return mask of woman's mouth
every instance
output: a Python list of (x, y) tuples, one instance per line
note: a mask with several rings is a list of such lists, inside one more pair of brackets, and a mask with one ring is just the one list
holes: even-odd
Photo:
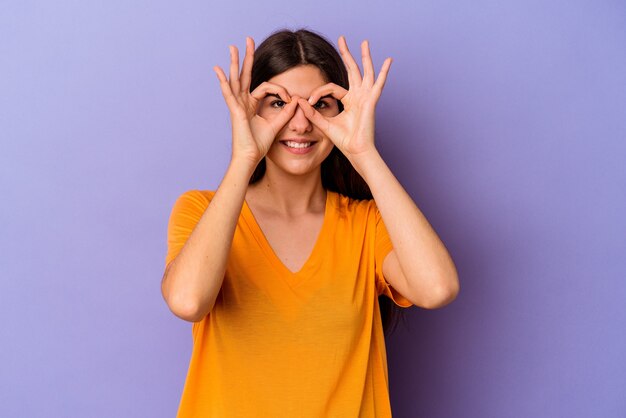
[(290, 152), (296, 154), (304, 154), (310, 152), (312, 148), (316, 142), (312, 141), (304, 142), (306, 141), (295, 141), (285, 140), (279, 142)]
[(311, 146), (312, 143), (310, 142), (302, 142), (288, 141), (283, 142), (289, 147), (292, 148), (306, 148), (310, 146)]

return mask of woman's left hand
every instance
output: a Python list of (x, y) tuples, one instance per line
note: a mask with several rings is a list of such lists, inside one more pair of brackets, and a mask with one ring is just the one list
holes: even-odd
[[(375, 79), (374, 69), (370, 53), (368, 41), (363, 41), (361, 45), (362, 60), (364, 69), (363, 75), (348, 49), (345, 39), (342, 35), (339, 39), (339, 49), (348, 72), (349, 84), (349, 91), (333, 83), (326, 84), (314, 90), (308, 100), (299, 99), (298, 103), (302, 107), (307, 118), (325, 134), (354, 165), (360, 157), (365, 156), (375, 150), (374, 141), (375, 107), (383, 89), (392, 60), (388, 57), (384, 62), (377, 78)], [(326, 117), (319, 113), (312, 105), (316, 104), (320, 97), (330, 95), (343, 103), (344, 110), (335, 117)]]

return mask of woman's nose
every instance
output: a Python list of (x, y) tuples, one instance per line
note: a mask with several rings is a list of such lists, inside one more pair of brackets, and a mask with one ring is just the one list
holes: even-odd
[(298, 105), (296, 109), (294, 114), (289, 122), (289, 126), (293, 131), (298, 132), (308, 132), (312, 130), (312, 125), (308, 118), (307, 119), (304, 113), (304, 110)]

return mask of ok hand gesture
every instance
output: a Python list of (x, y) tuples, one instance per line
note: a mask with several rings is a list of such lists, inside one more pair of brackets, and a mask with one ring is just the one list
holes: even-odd
[[(262, 83), (250, 94), (251, 77), (255, 46), (252, 37), (246, 37), (246, 52), (240, 75), (239, 71), (239, 52), (235, 46), (230, 46), (230, 79), (227, 78), (223, 70), (218, 66), (213, 67), (219, 80), (221, 90), (230, 112), (232, 127), (232, 159), (245, 159), (255, 165), (265, 156), (278, 133), (295, 112), (298, 102), (290, 97), (283, 87), (267, 82)], [(277, 116), (270, 121), (264, 119), (257, 114), (258, 103), (268, 94), (276, 94), (287, 104)]]
[[(339, 39), (340, 53), (347, 68), (349, 81), (349, 91), (333, 83), (326, 84), (314, 90), (308, 100), (298, 98), (298, 103), (304, 110), (306, 117), (324, 133), (354, 165), (358, 162), (359, 157), (366, 155), (371, 151), (375, 150), (374, 141), (375, 107), (383, 89), (392, 60), (388, 57), (384, 62), (377, 78), (374, 77), (374, 69), (370, 53), (368, 41), (364, 41), (361, 45), (361, 51), (364, 70), (363, 76), (356, 62), (348, 49), (345, 39), (342, 35)], [(341, 101), (344, 107), (343, 111), (334, 117), (325, 117), (312, 107), (320, 98), (329, 95)]]

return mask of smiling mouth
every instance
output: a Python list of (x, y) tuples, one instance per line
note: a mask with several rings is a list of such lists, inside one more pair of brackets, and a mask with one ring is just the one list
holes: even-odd
[(315, 144), (315, 142), (302, 142), (290, 141), (286, 140), (288, 141), (279, 141), (285, 145), (290, 148), (299, 149), (308, 148)]

